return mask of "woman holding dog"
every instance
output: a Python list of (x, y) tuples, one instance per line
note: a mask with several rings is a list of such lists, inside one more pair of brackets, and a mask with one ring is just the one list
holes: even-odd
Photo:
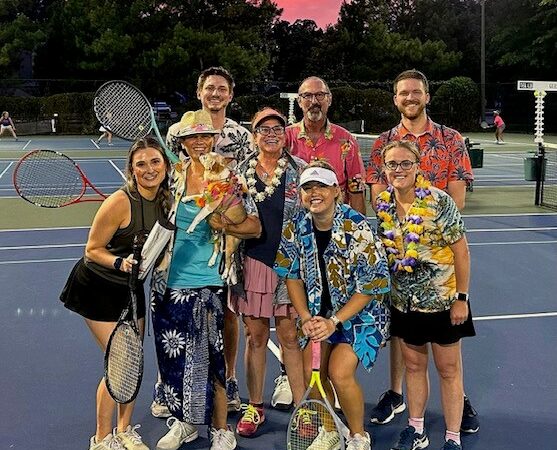
[(176, 225), (175, 239), (171, 241), (162, 261), (153, 273), (152, 288), (153, 325), (158, 362), (166, 403), (173, 416), (166, 421), (170, 431), (158, 441), (157, 450), (176, 450), (184, 443), (197, 439), (198, 433), (195, 424), (209, 424), (213, 450), (227, 450), (236, 448), (235, 434), (227, 425), (227, 401), (225, 389), (225, 367), (223, 347), (224, 310), (228, 293), (219, 272), (219, 260), (211, 268), (207, 264), (213, 252), (213, 230), (222, 231), (242, 239), (257, 237), (262, 232), (255, 205), (248, 195), (244, 201), (247, 217), (241, 224), (230, 224), (215, 213), (203, 221), (190, 233), (185, 232), (200, 210), (205, 187), (203, 176), (205, 169), (199, 157), (211, 151), (218, 131), (213, 128), (209, 114), (203, 111), (185, 113), (175, 133), (183, 149), (172, 173), (172, 190), (174, 201), (171, 216)]
[(232, 309), (242, 315), (246, 340), (245, 355), (245, 371), (250, 404), (242, 405), (243, 413), (237, 425), (238, 435), (252, 437), (265, 420), (263, 404), (263, 391), (265, 378), (267, 345), (270, 333), (270, 320), (274, 317), (278, 339), (283, 349), (283, 360), (295, 402), (299, 401), (303, 395), (304, 389), (301, 352), (296, 339), (295, 311), (291, 304), (284, 284), (272, 269), (283, 229), (298, 209), (298, 183), (300, 172), (306, 164), (301, 159), (291, 156), (285, 147), (286, 139), (285, 131), (286, 119), (281, 113), (271, 108), (263, 108), (252, 119), (252, 128), (257, 151), (240, 165), (239, 171), (244, 175), (249, 190), (256, 204), (263, 229), (261, 237), (244, 241), (243, 262), (243, 292), (231, 297)]

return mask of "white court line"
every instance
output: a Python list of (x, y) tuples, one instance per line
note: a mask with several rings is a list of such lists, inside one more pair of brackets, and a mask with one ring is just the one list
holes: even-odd
[(0, 247), (0, 251), (3, 250), (17, 250), (38, 249), (59, 248), (80, 247), (84, 247), (86, 243), (75, 243), (71, 244), (50, 244), (38, 245), (20, 246), (16, 246)]
[(12, 162), (14, 161), (10, 162), (8, 166), (1, 172), (3, 173), (0, 173), (0, 178), (2, 178), (2, 177), (9, 169), (13, 164), (15, 162)]
[(469, 246), (477, 246), (500, 245), (523, 245), (546, 244), (553, 244), (557, 243), (557, 240), (552, 240), (548, 241), (523, 241), (501, 242), (496, 242), (474, 243), (468, 243)]
[(473, 320), (476, 321), (503, 320), (508, 319), (522, 319), (529, 318), (552, 317), (557, 317), (557, 312), (545, 312), (543, 313), (535, 313), (519, 314), (497, 315), (486, 316), (474, 317)]
[(525, 227), (523, 228), (506, 228), (496, 229), (490, 228), (492, 229), (467, 229), (465, 233), (476, 232), (510, 232), (533, 231), (544, 231), (557, 230), (557, 227)]
[(557, 211), (556, 213), (550, 212), (552, 213), (539, 213), (535, 212), (537, 213), (523, 213), (509, 214), (505, 213), (489, 214), (473, 214), (463, 215), (463, 217), (478, 217), (482, 218), (487, 217), (512, 217), (535, 216), (541, 216), (539, 217), (548, 216), (557, 216)]
[(92, 139), (90, 139), (91, 143), (98, 149), (100, 149), (100, 148), (96, 142)]
[(29, 140), (28, 140), (24, 147), (21, 149), (24, 150), (29, 146), (29, 144), (33, 141)]
[(62, 230), (85, 229), (89, 229), (90, 225), (88, 226), (83, 226), (61, 227), (52, 227), (38, 228), (16, 229), (0, 229), (0, 233), (5, 232), (24, 232), (47, 231), (57, 231)]
[(121, 176), (125, 181), (125, 177), (123, 173), (116, 165), (112, 160), (112, 159), (111, 159), (107, 161), (109, 161), (109, 162)]
[(45, 263), (46, 262), (63, 262), (72, 261), (76, 261), (80, 258), (61, 258), (59, 259), (37, 260), (32, 260), (10, 261), (2, 261), (1, 260), (0, 265), (23, 264)]

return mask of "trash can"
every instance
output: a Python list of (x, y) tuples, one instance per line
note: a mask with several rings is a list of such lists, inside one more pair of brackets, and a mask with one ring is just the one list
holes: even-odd
[[(538, 162), (538, 158), (535, 156), (531, 157), (526, 157), (524, 160), (524, 173), (525, 181), (536, 181), (536, 173)], [(542, 172), (542, 182), (545, 178), (547, 159), (544, 158)]]
[(483, 166), (483, 158), (484, 150), (480, 148), (471, 148), (470, 147), (469, 152), (471, 163), (472, 168), (482, 168)]

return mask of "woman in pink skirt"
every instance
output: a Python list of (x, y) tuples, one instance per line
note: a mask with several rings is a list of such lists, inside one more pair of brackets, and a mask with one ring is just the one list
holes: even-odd
[(291, 156), (285, 147), (286, 138), (285, 134), (286, 120), (281, 113), (271, 108), (265, 108), (255, 114), (252, 125), (257, 151), (242, 163), (239, 170), (245, 177), (251, 195), (256, 203), (263, 230), (261, 237), (244, 241), (243, 254), (243, 269), (239, 275), (244, 277), (243, 292), (231, 296), (231, 308), (242, 315), (246, 339), (245, 360), (246, 381), (249, 394), (249, 404), (242, 405), (243, 413), (237, 425), (238, 434), (245, 437), (254, 436), (258, 428), (265, 420), (263, 405), (263, 390), (265, 378), (267, 345), (270, 333), (270, 320), (274, 317), (278, 340), (282, 347), (283, 360), (295, 403), (300, 400), (304, 392), (304, 384), (302, 366), (302, 354), (296, 338), (296, 314), (288, 296), (284, 281), (280, 280), (272, 268), (275, 260), (283, 229), (299, 208), (298, 184), (300, 172), (306, 164), (301, 159)]

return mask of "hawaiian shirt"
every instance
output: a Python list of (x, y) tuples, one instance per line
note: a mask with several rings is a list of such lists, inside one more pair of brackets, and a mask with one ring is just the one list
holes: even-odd
[(296, 155), (308, 163), (318, 159), (325, 160), (332, 165), (336, 173), (341, 188), (345, 194), (348, 188), (348, 181), (357, 181), (357, 187), (350, 192), (356, 193), (364, 191), (363, 179), (365, 171), (357, 140), (345, 129), (326, 120), (325, 133), (314, 143), (306, 132), (303, 120), (286, 128), (287, 143), (292, 155)]
[[(371, 296), (370, 302), (356, 315), (344, 322), (341, 332), (347, 341), (351, 343), (354, 352), (367, 370), (371, 369), (376, 359), (378, 351), (388, 337), (390, 318), (388, 307), (385, 297), (390, 288), (390, 280), (386, 256), (380, 243), (375, 237), (372, 227), (367, 218), (346, 205), (337, 205), (334, 216), (331, 239), (323, 255), (327, 270), (326, 278), (328, 282), (334, 314), (357, 293)], [(280, 277), (303, 280), (307, 291), (308, 307), (313, 317), (319, 314), (323, 289), (321, 273), (319, 267), (317, 246), (314, 234), (311, 214), (304, 209), (290, 222), (284, 230), (274, 269)], [(301, 332), (301, 320), (297, 318), (300, 345), (304, 348), (308, 340)]]
[(226, 118), (224, 125), (216, 139), (215, 146), (215, 151), (226, 157), (233, 158), (240, 164), (251, 154), (255, 151), (255, 147), (252, 134), (245, 128), (230, 118)]
[(374, 144), (371, 153), (366, 175), (366, 184), (387, 184), (382, 165), (381, 150), (389, 142), (397, 140), (408, 140), (417, 144), (421, 153), (420, 170), (426, 180), (439, 189), (447, 190), (449, 181), (465, 180), (468, 184), (474, 180), (469, 155), (462, 136), (454, 129), (437, 124), (428, 118), (425, 131), (419, 135), (414, 135), (403, 126), (402, 122), (390, 130), (381, 134)]
[[(169, 221), (175, 226), (177, 206), (185, 194), (187, 185), (186, 178), (187, 167), (191, 164), (191, 158), (174, 164), (171, 176), (170, 192), (173, 200), (173, 204), (169, 214)], [(166, 289), (170, 263), (172, 259), (172, 255), (174, 239), (170, 239), (161, 262), (154, 268), (151, 283), (151, 298), (153, 301), (154, 295), (154, 291), (162, 295)], [(243, 197), (243, 203), (247, 214), (258, 217), (258, 212), (255, 203), (249, 193)], [(245, 181), (240, 180), (241, 183), (245, 185)], [(211, 242), (207, 245), (213, 245)], [(239, 174), (235, 176), (241, 177)]]
[[(430, 186), (432, 200), (428, 202), (428, 206), (422, 215), (424, 230), (417, 245), (417, 262), (412, 272), (400, 271), (391, 271), (391, 305), (402, 312), (416, 311), (427, 313), (444, 311), (450, 308), (455, 299), (456, 293), (456, 280), (454, 264), (454, 255), (450, 247), (464, 236), (465, 228), (461, 215), (452, 198), (442, 190)], [(396, 213), (396, 205), (393, 192), (393, 200), (386, 212), (392, 217), (395, 227), (395, 243), (400, 255), (405, 253), (407, 244), (402, 235), (402, 226), (404, 222), (399, 219)], [(377, 231), (383, 237), (382, 219), (379, 213), (377, 220)]]

